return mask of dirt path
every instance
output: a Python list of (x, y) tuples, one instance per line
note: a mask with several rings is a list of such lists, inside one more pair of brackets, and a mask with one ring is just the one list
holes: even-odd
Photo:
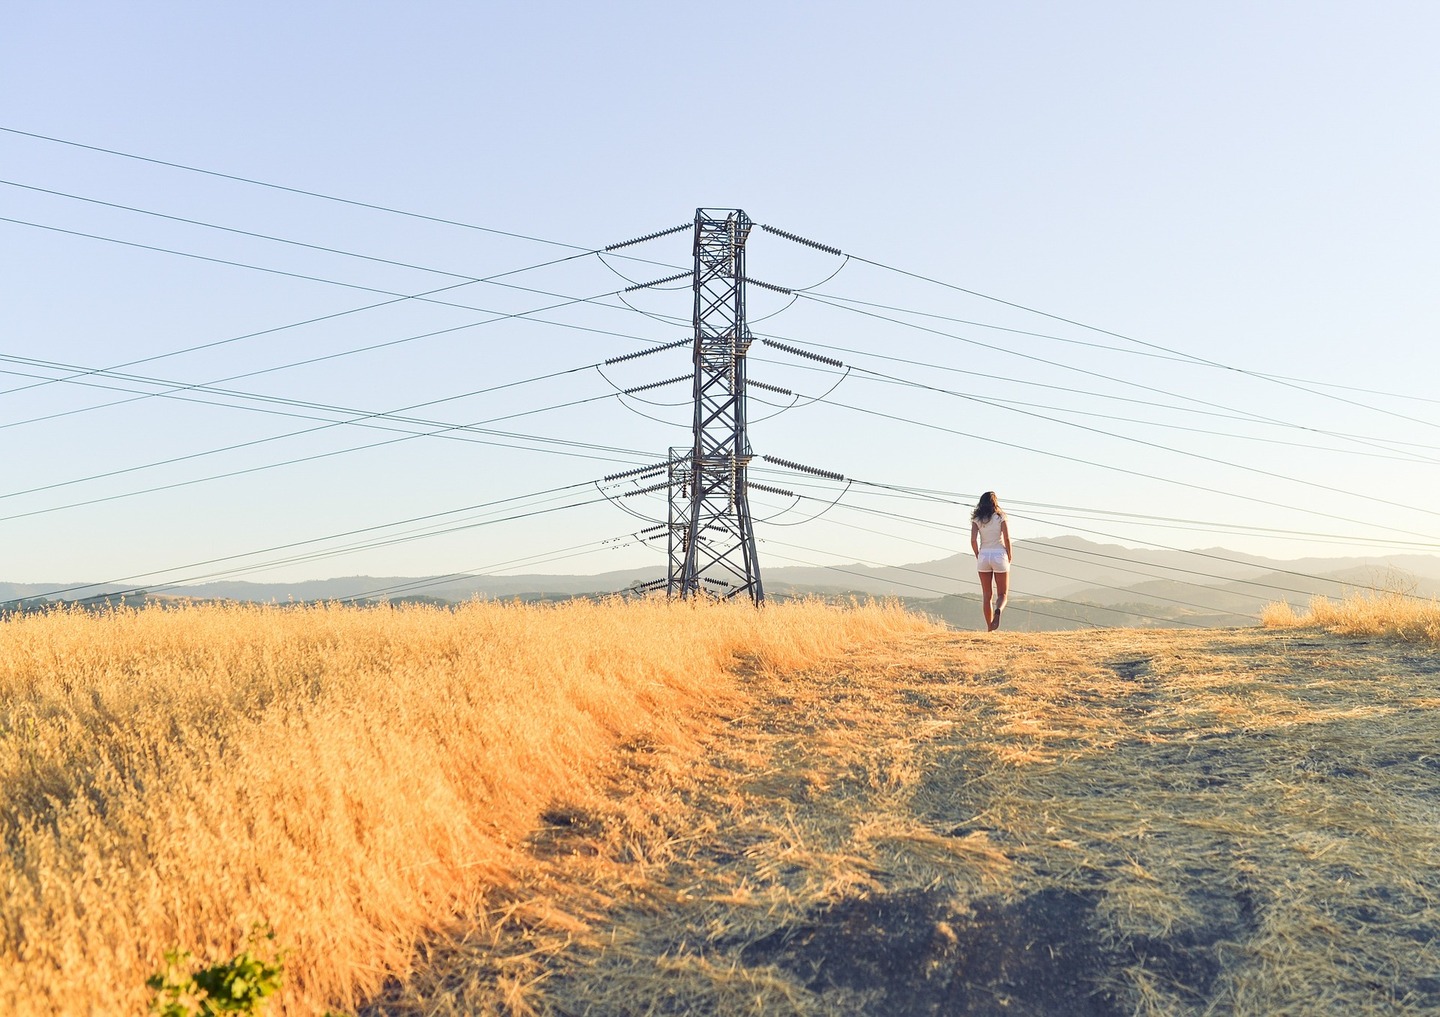
[(556, 802), (529, 843), (523, 884), (490, 901), (465, 933), (428, 945), (413, 977), (364, 1013), (386, 1013), (1014, 1015), (1227, 1014), (1435, 1014), (1440, 1002), (1440, 656), (1410, 644), (1246, 630), (928, 636), (874, 649), (799, 677), (741, 673), (752, 695), (741, 713), (711, 718), (690, 753), (630, 746), (609, 784), (584, 801)]

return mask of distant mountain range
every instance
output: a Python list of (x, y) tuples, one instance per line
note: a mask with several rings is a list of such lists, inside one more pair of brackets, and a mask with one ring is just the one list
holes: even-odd
[[(1429, 597), (1440, 595), (1440, 556), (1416, 555), (1275, 560), (1215, 548), (1188, 552), (1143, 550), (1066, 537), (1016, 542), (1010, 627), (1033, 629), (1069, 628), (1078, 626), (1217, 625), (1254, 624), (1263, 605), (1280, 600), (1301, 608), (1315, 595), (1339, 598), (1356, 591), (1400, 592)], [(391, 577), (356, 576), (291, 583), (216, 582), (151, 591), (141, 599), (129, 587), (99, 586), (56, 596), (53, 591), (75, 587), (76, 583), (30, 584), (0, 583), (0, 606), (44, 597), (51, 601), (132, 594), (126, 601), (172, 598), (289, 603), (348, 599), (459, 602), (474, 598), (560, 599), (616, 593), (664, 575), (659, 566), (591, 575)], [(897, 566), (776, 567), (763, 570), (766, 594), (777, 599), (807, 595), (893, 597), (960, 627), (979, 627), (978, 587), (972, 555), (961, 553), (937, 560)]]

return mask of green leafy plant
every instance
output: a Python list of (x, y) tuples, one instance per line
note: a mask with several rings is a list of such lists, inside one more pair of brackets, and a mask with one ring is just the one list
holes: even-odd
[(156, 993), (149, 1009), (159, 1017), (210, 1017), (222, 1014), (263, 1014), (267, 999), (280, 989), (283, 978), (283, 955), (273, 947), (274, 932), (264, 925), (256, 925), (250, 932), (244, 949), (228, 961), (195, 970), (192, 952), (177, 949), (164, 953), (165, 968), (147, 979), (146, 985)]

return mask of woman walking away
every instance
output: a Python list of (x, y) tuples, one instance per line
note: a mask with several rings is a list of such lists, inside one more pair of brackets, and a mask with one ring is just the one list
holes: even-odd
[[(1011, 541), (1006, 518), (993, 491), (982, 495), (972, 515), (971, 544), (977, 560), (977, 567), (982, 588), (982, 607), (988, 630), (994, 631), (1000, 628), (1002, 611), (1007, 601), (1011, 551)], [(995, 599), (992, 609), (992, 587)]]

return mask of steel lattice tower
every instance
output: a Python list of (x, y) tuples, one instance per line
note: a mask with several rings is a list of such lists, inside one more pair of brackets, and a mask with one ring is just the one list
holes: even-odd
[(668, 533), (667, 545), (668, 559), (667, 577), (665, 587), (668, 596), (674, 597), (680, 593), (680, 579), (684, 571), (689, 540), (688, 533), (690, 478), (689, 458), (691, 451), (672, 447), (669, 451), (667, 465), (668, 512), (666, 525)]
[[(685, 599), (702, 593), (723, 598), (748, 596), (758, 605), (764, 598), (747, 492), (747, 468), (752, 455), (746, 431), (746, 356), (751, 340), (745, 312), (745, 244), (753, 224), (742, 210), (697, 209), (694, 223), (693, 320), (694, 327), (693, 444), (688, 460), (688, 512), (684, 521), (683, 564), (672, 548), (670, 590)], [(680, 563), (678, 578), (672, 571)]]

